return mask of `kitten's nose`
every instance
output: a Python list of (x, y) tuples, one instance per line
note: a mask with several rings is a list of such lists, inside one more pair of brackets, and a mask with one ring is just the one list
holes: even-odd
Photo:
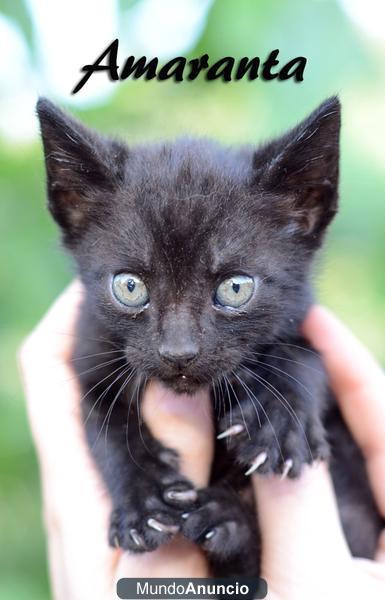
[(171, 363), (181, 369), (196, 358), (199, 352), (199, 347), (191, 340), (182, 344), (174, 345), (163, 342), (159, 347), (159, 353), (162, 359), (166, 361)]

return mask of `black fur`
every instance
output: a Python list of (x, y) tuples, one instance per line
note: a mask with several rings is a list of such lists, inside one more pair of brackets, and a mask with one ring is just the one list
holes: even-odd
[[(321, 245), (325, 230), (337, 210), (340, 112), (338, 99), (330, 98), (293, 130), (260, 148), (225, 148), (206, 140), (187, 139), (132, 148), (96, 135), (42, 98), (38, 105), (47, 171), (49, 208), (61, 227), (65, 245), (71, 250), (86, 291), (79, 321), (75, 363), (84, 394), (82, 402), (86, 429), (91, 449), (111, 495), (114, 507), (109, 541), (131, 551), (148, 551), (167, 540), (177, 528), (205, 548), (217, 574), (250, 574), (258, 570), (259, 543), (254, 518), (236, 491), (246, 487), (247, 478), (242, 474), (260, 453), (268, 454), (259, 472), (282, 472), (288, 459), (292, 460), (289, 476), (298, 476), (304, 463), (329, 456), (324, 424), (332, 446), (331, 464), (348, 541), (356, 555), (372, 556), (380, 524), (369, 489), (360, 454), (343, 425), (330, 394), (320, 358), (300, 335), (299, 326), (312, 300), (309, 278), (314, 254)], [(217, 445), (211, 486), (194, 494), (191, 483), (179, 474), (176, 454), (155, 441), (137, 415), (142, 389), (150, 377), (157, 377), (176, 392), (193, 392), (200, 386), (210, 384), (217, 411), (219, 432), (227, 429), (230, 423), (244, 424), (248, 429)], [(250, 301), (239, 309), (229, 310), (215, 303), (215, 291), (220, 282), (233, 275), (247, 275), (257, 278), (257, 289)], [(148, 305), (138, 310), (121, 305), (111, 293), (111, 278), (118, 272), (132, 272), (144, 280), (151, 296)], [(163, 524), (162, 532), (148, 525), (151, 518)], [(179, 360), (168, 360), (160, 350), (165, 347)]]

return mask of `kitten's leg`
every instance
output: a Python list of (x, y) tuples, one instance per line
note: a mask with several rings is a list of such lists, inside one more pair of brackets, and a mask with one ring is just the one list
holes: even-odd
[(199, 491), (197, 507), (183, 515), (182, 533), (193, 542), (201, 546), (206, 553), (215, 576), (238, 576), (242, 575), (257, 576), (259, 572), (260, 556), (260, 545), (254, 516), (251, 511), (234, 491), (225, 487), (211, 487)]
[(226, 415), (221, 421), (219, 438), (226, 442), (240, 464), (244, 466), (245, 474), (249, 475), (253, 472), (268, 473), (272, 472), (291, 477), (298, 476), (303, 465), (328, 456), (328, 447), (321, 418), (327, 396), (326, 381), (321, 362), (315, 353), (290, 347), (290, 352), (285, 345), (271, 348), (256, 360), (248, 363), (236, 372), (228, 387), (234, 404), (231, 414)]
[(123, 344), (116, 341), (111, 345), (108, 332), (99, 329), (99, 325), (84, 305), (82, 317), (78, 321), (77, 337), (73, 355), (73, 363), (82, 391), (82, 410), (84, 427), (89, 446), (97, 467), (101, 474), (112, 501), (112, 511), (109, 538), (110, 543), (135, 552), (142, 552), (154, 549), (167, 540), (180, 528), (181, 513), (191, 508), (198, 494), (191, 483), (179, 473), (177, 455), (173, 450), (167, 449), (155, 440), (144, 423), (140, 422), (138, 414), (141, 387), (135, 377), (135, 371), (128, 365)]
[(153, 438), (143, 424), (139, 424), (135, 410), (128, 417), (126, 405), (116, 403), (112, 411), (108, 414), (112, 399), (106, 397), (99, 411), (94, 410), (87, 419), (94, 399), (87, 399), (83, 404), (83, 411), (86, 421), (86, 432), (91, 451), (104, 480), (112, 499), (112, 511), (109, 535), (110, 544), (135, 552), (150, 551), (167, 541), (180, 530), (182, 513), (192, 508), (197, 497), (197, 493), (192, 484), (179, 473), (177, 456), (175, 452), (165, 448)]

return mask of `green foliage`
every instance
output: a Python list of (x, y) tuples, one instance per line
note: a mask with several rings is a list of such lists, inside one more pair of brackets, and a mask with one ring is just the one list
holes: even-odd
[(24, 37), (31, 51), (33, 51), (33, 34), (31, 21), (25, 0), (0, 0), (0, 14), (5, 16), (15, 23), (15, 25), (20, 28), (24, 35)]

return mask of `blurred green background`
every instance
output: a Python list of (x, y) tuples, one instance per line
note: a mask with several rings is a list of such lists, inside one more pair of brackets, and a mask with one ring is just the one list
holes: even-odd
[[(128, 81), (110, 85), (112, 93), (104, 100), (72, 108), (84, 122), (104, 132), (118, 134), (130, 143), (188, 133), (214, 137), (227, 143), (256, 143), (294, 124), (330, 94), (339, 93), (343, 107), (341, 182), (341, 211), (331, 229), (327, 248), (320, 262), (317, 284), (320, 299), (335, 310), (385, 365), (385, 197), (385, 39), (356, 21), (346, 10), (349, 2), (296, 0), (288, 1), (217, 0), (209, 4), (189, 49), (179, 53), (194, 57), (207, 52), (212, 60), (225, 56), (265, 56), (275, 48), (279, 48), (282, 62), (301, 54), (309, 58), (303, 82), (207, 82), (203, 79), (185, 83)], [(3, 135), (0, 141), (0, 240), (1, 247), (0, 310), (1, 336), (0, 381), (0, 600), (43, 600), (50, 597), (47, 577), (37, 464), (29, 431), (15, 360), (16, 348), (71, 277), (70, 263), (60, 250), (57, 231), (45, 208), (43, 160), (38, 137), (22, 142)], [(38, 39), (30, 20), (34, 3), (0, 1), (0, 14), (12, 19), (25, 37), (31, 63), (38, 70), (37, 51)], [(116, 5), (120, 39), (125, 39), (125, 25), (130, 19), (130, 13), (140, 2), (127, 2)], [(97, 56), (99, 52), (85, 53), (77, 59), (79, 67)], [(55, 98), (55, 93), (41, 85), (36, 88)], [(0, 108), (6, 101), (4, 88), (0, 93)], [(127, 55), (135, 53), (126, 37)], [(106, 45), (103, 39), (99, 46), (100, 53)], [(164, 24), (159, 21), (160, 40)], [(73, 85), (80, 75), (73, 72)], [(373, 14), (374, 31), (377, 16)]]

